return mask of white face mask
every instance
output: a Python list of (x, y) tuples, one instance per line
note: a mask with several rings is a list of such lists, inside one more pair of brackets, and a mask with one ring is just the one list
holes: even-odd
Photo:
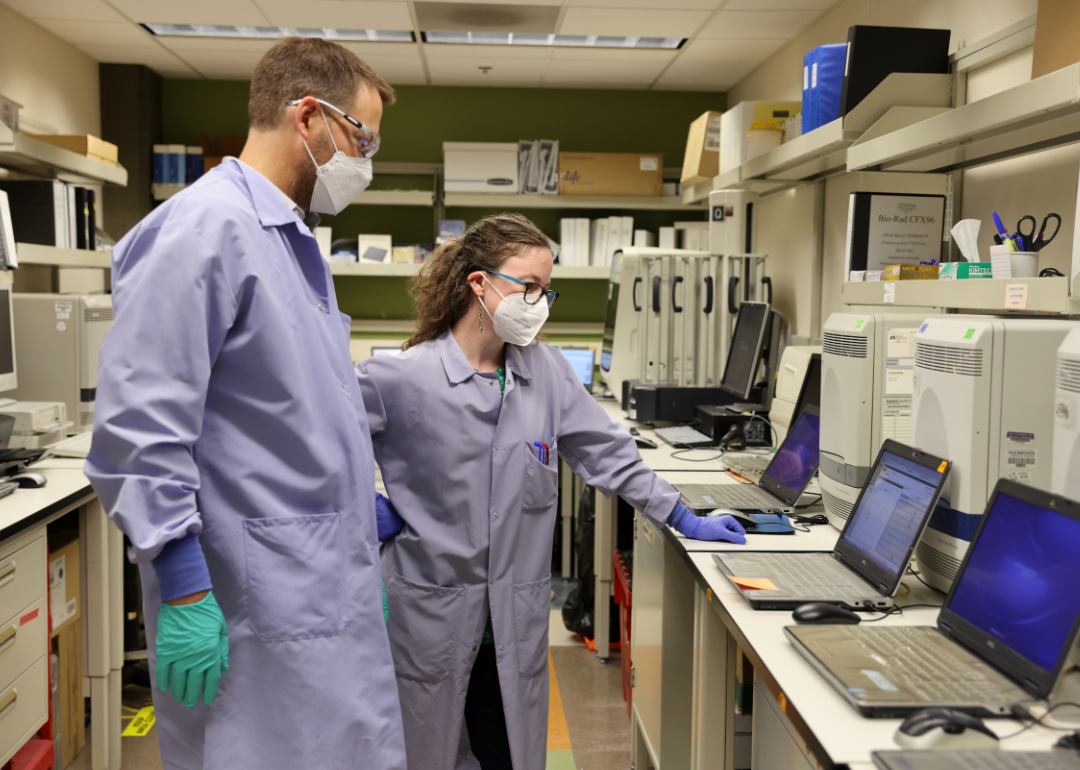
[(508, 296), (502, 295), (486, 277), (483, 278), (502, 299), (493, 315), (487, 310), (486, 303), (480, 300), (492, 321), (495, 333), (505, 342), (520, 346), (526, 346), (530, 344), (548, 318), (549, 310), (546, 298), (542, 298), (534, 305), (526, 304), (524, 293), (515, 293)]
[(370, 184), (373, 175), (372, 160), (367, 158), (351, 158), (338, 149), (323, 112), (323, 118), (336, 152), (326, 164), (319, 166), (306, 142), (305, 146), (317, 170), (317, 177), (312, 194), (310, 210), (319, 213), (333, 215), (338, 214), (354, 201)]

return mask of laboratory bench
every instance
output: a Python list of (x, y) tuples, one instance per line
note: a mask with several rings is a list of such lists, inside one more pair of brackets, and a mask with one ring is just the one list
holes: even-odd
[[(687, 540), (668, 526), (658, 526), (638, 513), (634, 521), (632, 650), (632, 682), (632, 766), (642, 769), (706, 768), (770, 770), (829, 768), (872, 769), (871, 751), (896, 749), (892, 738), (902, 719), (865, 719), (797, 652), (784, 635), (783, 627), (795, 624), (789, 611), (754, 611), (716, 565), (711, 554), (726, 551), (831, 551), (841, 533), (830, 525), (817, 525), (791, 535), (749, 535), (747, 545)], [(736, 483), (717, 461), (691, 463), (658, 440), (657, 450), (641, 449), (642, 459), (670, 483)], [(616, 502), (597, 495), (596, 545), (597, 597), (610, 595)], [(1001, 744), (1003, 750), (1047, 751), (1063, 733), (1037, 726)], [(735, 711), (737, 651), (753, 664), (753, 707), (750, 715)], [(941, 604), (945, 597), (909, 575), (901, 583), (899, 605)], [(935, 625), (938, 609), (914, 608), (878, 621), (883, 625)], [(597, 658), (610, 655), (606, 639), (608, 602), (596, 601)], [(647, 426), (628, 420), (616, 402), (600, 402), (614, 419), (652, 438)], [(1002, 736), (1018, 731), (1024, 725), (1011, 719), (988, 719), (988, 726)], [(805, 509), (809, 516), (821, 509), (817, 505)], [(707, 458), (707, 449), (693, 452)], [(749, 736), (746, 720), (753, 721)]]
[(48, 721), (49, 686), (48, 580), (47, 525), (72, 511), (78, 511), (80, 531), (80, 574), (83, 640), (82, 649), (83, 692), (91, 698), (91, 767), (95, 770), (120, 770), (121, 698), (123, 655), (123, 535), (107, 518), (82, 469), (84, 461), (53, 458), (32, 465), (31, 470), (46, 475), (47, 485), (36, 489), (23, 488), (0, 500), (0, 637), (8, 636), (0, 643), (0, 767), (5, 763)]

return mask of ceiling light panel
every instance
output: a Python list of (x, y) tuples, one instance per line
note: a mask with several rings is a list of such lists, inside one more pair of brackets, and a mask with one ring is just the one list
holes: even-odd
[(430, 31), (423, 33), (424, 41), (430, 44), (503, 46), (517, 46), (571, 48), (669, 50), (678, 50), (686, 40), (681, 38), (657, 38), (635, 37), (555, 35), (484, 32), (458, 32)]
[(707, 11), (638, 9), (620, 9), (614, 12), (611, 8), (567, 7), (559, 34), (574, 35), (651, 36), (667, 38), (690, 38), (710, 15)]
[(155, 35), (166, 37), (210, 38), (273, 39), (292, 36), (318, 38), (337, 41), (360, 42), (409, 43), (416, 42), (412, 32), (401, 30), (370, 30), (315, 28), (270, 27), (144, 23), (142, 26)]

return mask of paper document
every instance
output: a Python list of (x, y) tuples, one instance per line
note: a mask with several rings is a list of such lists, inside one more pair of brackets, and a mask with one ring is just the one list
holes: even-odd
[(743, 589), (760, 590), (779, 590), (768, 578), (745, 578), (730, 576), (728, 577), (738, 587)]

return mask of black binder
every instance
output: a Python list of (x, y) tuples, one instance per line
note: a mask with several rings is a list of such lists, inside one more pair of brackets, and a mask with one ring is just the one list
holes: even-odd
[(52, 180), (34, 181), (0, 180), (0, 190), (7, 191), (15, 240), (18, 242), (68, 248), (68, 223), (67, 188), (63, 182)]
[(951, 31), (942, 29), (933, 29), (856, 25), (849, 28), (847, 58), (841, 96), (841, 116), (845, 116), (889, 75), (895, 72), (943, 74), (949, 73), (948, 51)]

